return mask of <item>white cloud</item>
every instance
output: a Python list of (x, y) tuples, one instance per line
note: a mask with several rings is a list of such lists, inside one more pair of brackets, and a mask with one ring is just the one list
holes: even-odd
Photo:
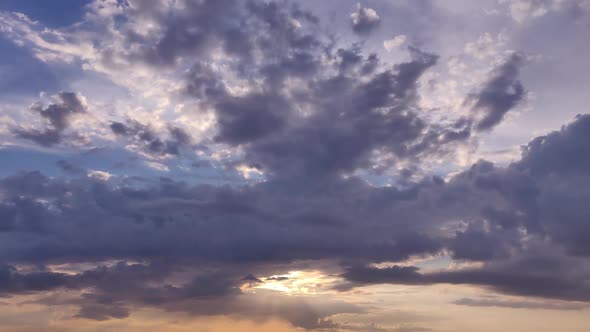
[(478, 37), (477, 41), (471, 42), (466, 44), (464, 48), (464, 52), (469, 55), (480, 60), (498, 55), (504, 51), (508, 40), (508, 36), (503, 32), (493, 35), (487, 32)]
[(406, 40), (407, 39), (405, 35), (398, 35), (393, 38), (384, 41), (383, 44), (384, 48), (389, 52), (401, 46)]
[(499, 3), (507, 5), (510, 14), (513, 19), (517, 22), (522, 24), (531, 18), (540, 17), (545, 15), (549, 10), (548, 6), (551, 5), (545, 0), (500, 0)]
[(374, 9), (370, 8), (364, 8), (359, 3), (357, 10), (350, 15), (352, 23), (353, 29), (356, 33), (364, 34), (369, 33), (380, 23), (380, 17)]
[(94, 170), (90, 170), (87, 174), (88, 177), (98, 180), (107, 182), (113, 175), (109, 173), (104, 171)]

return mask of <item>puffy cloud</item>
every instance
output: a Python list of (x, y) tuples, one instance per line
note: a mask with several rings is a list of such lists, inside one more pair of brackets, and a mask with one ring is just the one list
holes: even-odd
[[(412, 60), (389, 68), (382, 66), (376, 54), (363, 55), (358, 45), (333, 49), (329, 36), (315, 33), (319, 19), (298, 7), (254, 1), (240, 3), (228, 1), (181, 1), (176, 4), (129, 2), (128, 6), (89, 6), (93, 24), (106, 24), (102, 11), (112, 7), (113, 12), (127, 17), (118, 29), (105, 32), (112, 38), (93, 32), (86, 32), (100, 47), (92, 48), (94, 55), (78, 52), (69, 45), (55, 46), (46, 41), (36, 46), (56, 52), (63, 49), (87, 62), (100, 71), (111, 73), (118, 83), (122, 72), (132, 68), (127, 78), (148, 71), (163, 73), (172, 68), (190, 68), (185, 77), (184, 97), (193, 98), (199, 109), (194, 112), (213, 111), (216, 127), (213, 143), (219, 143), (243, 150), (242, 163), (259, 168), (267, 175), (304, 171), (311, 175), (328, 172), (341, 174), (354, 172), (359, 169), (377, 169), (392, 168), (377, 160), (407, 160), (419, 158), (430, 152), (451, 149), (452, 144), (466, 140), (471, 134), (463, 129), (429, 123), (418, 106), (418, 79), (437, 63), (437, 55), (411, 48)], [(181, 136), (166, 141), (133, 116), (127, 116), (142, 125), (112, 123), (111, 130), (146, 152), (158, 155), (177, 155), (180, 147), (187, 145)], [(31, 31), (21, 27), (30, 42), (40, 43)], [(362, 9), (363, 19), (374, 20), (373, 10)], [(278, 155), (281, 150), (289, 150), (292, 156), (286, 159)], [(216, 65), (219, 55), (229, 60), (222, 66)], [(146, 23), (152, 28), (151, 34), (141, 32)], [(317, 146), (316, 151), (300, 150), (305, 146)], [(336, 129), (331, 127), (334, 120), (341, 124)], [(325, 151), (334, 155), (319, 158)], [(362, 116), (364, 109), (371, 109), (366, 117)], [(364, 132), (374, 133), (372, 137), (365, 137)], [(167, 126), (158, 119), (159, 128)], [(136, 78), (133, 84), (146, 78)], [(300, 144), (294, 140), (308, 141)]]
[(575, 121), (562, 127), (561, 130), (550, 132), (549, 134), (537, 137), (524, 147), (522, 160), (518, 162), (518, 167), (529, 170), (534, 174), (540, 176), (547, 176), (551, 174), (585, 174), (590, 166), (590, 159), (587, 154), (590, 149), (589, 139), (590, 119), (590, 114), (577, 115)]
[(375, 10), (371, 8), (367, 8), (363, 7), (359, 3), (357, 10), (350, 15), (351, 22), (353, 31), (358, 34), (365, 35), (370, 33), (378, 27), (380, 23), (381, 19)]
[(455, 199), (485, 195), (470, 204), (478, 204), (480, 210), (472, 221), (462, 213), (468, 225), (467, 229), (457, 231), (456, 236), (447, 245), (456, 258), (485, 262), (483, 266), (435, 272), (421, 272), (418, 267), (398, 266), (384, 268), (351, 266), (342, 276), (353, 284), (344, 284), (338, 287), (343, 290), (356, 285), (379, 283), (421, 284), (445, 283), (490, 286), (498, 291), (516, 295), (552, 298), (565, 300), (590, 301), (590, 290), (585, 282), (590, 268), (586, 261), (589, 253), (587, 242), (582, 240), (588, 234), (587, 209), (582, 202), (589, 197), (585, 186), (580, 186), (580, 181), (588, 181), (588, 168), (584, 166), (587, 159), (575, 157), (589, 153), (587, 134), (588, 116), (578, 116), (574, 122), (548, 135), (534, 139), (524, 148), (522, 159), (504, 168), (498, 168), (489, 163), (481, 162), (473, 166), (471, 170), (458, 175), (448, 183), (445, 201), (450, 202)]
[[(552, 149), (553, 144), (577, 145), (578, 152), (585, 153), (586, 117), (582, 116), (561, 131), (549, 134), (545, 140), (546, 150), (538, 151), (538, 140), (533, 140), (520, 161), (504, 168), (483, 161), (446, 182), (432, 181), (404, 190), (371, 187), (356, 179), (329, 179), (316, 183), (295, 183), (280, 179), (241, 188), (227, 188), (211, 186), (192, 186), (164, 179), (145, 188), (121, 186), (112, 180), (107, 183), (89, 179), (73, 181), (46, 178), (36, 172), (2, 179), (4, 233), (10, 241), (3, 243), (2, 259), (24, 263), (81, 260), (121, 259), (154, 260), (164, 256), (170, 267), (185, 260), (220, 265), (226, 269), (239, 262), (241, 266), (271, 265), (295, 260), (318, 259), (364, 262), (402, 261), (414, 255), (439, 253), (446, 248), (457, 258), (484, 262), (484, 267), (425, 273), (414, 267), (399, 266), (383, 269), (352, 266), (342, 277), (357, 284), (384, 283), (388, 282), (414, 284), (449, 283), (488, 286), (512, 294), (587, 301), (590, 294), (582, 281), (587, 275), (586, 264), (575, 270), (569, 268), (584, 261), (571, 255), (587, 256), (586, 223), (582, 222), (587, 211), (583, 202), (589, 195), (582, 186), (564, 200), (558, 200), (564, 187), (554, 185), (556, 176), (563, 183), (587, 179), (587, 168), (575, 167), (564, 170), (557, 163), (551, 172), (532, 171), (537, 163), (543, 166), (545, 158), (537, 159), (532, 155), (561, 153), (564, 149)], [(38, 242), (19, 241), (25, 234), (39, 234)], [(239, 280), (248, 273), (242, 270), (233, 280)], [(464, 221), (466, 228), (453, 222), (458, 218)], [(572, 164), (585, 163), (572, 158)], [(56, 243), (53, 238), (66, 239)], [(564, 207), (571, 211), (563, 214)]]
[[(257, 318), (275, 315), (305, 329), (353, 328), (330, 321), (332, 314), (363, 312), (358, 306), (318, 299), (313, 304), (299, 298), (263, 293), (281, 305), (270, 307), (248, 289), (265, 283), (285, 281), (282, 276), (301, 262), (322, 263), (320, 269), (345, 280), (338, 290), (378, 283), (421, 285), (443, 283), (477, 285), (509, 294), (588, 302), (588, 199), (588, 116), (581, 116), (561, 130), (535, 139), (524, 147), (521, 159), (503, 167), (483, 160), (453, 175), (419, 177), (425, 161), (443, 159), (476, 134), (494, 128), (526, 95), (518, 74), (525, 57), (519, 53), (511, 54), (467, 100), (473, 111), (466, 117), (449, 112), (440, 120), (420, 102), (438, 64), (439, 55), (411, 47), (406, 61), (394, 65), (358, 44), (346, 46), (319, 32), (319, 18), (295, 5), (269, 1), (164, 1), (92, 2), (85, 23), (65, 31), (35, 34), (31, 26), (10, 17), (10, 30), (41, 51), (66, 54), (119, 82), (153, 85), (145, 96), (167, 96), (154, 105), (154, 117), (129, 112), (119, 117), (109, 114), (100, 121), (102, 131), (153, 161), (173, 157), (180, 165), (193, 146), (192, 134), (174, 119), (178, 112), (212, 115), (214, 126), (199, 148), (221, 164), (263, 177), (259, 182), (199, 184), (190, 173), (186, 181), (82, 169), (64, 159), (57, 163), (68, 177), (50, 176), (39, 172), (23, 172), (0, 179), (0, 260), (12, 264), (0, 269), (0, 294), (5, 295), (73, 291), (69, 299), (47, 296), (42, 303), (78, 306), (78, 317), (99, 320), (123, 318), (144, 307), (203, 315), (234, 315)], [(45, 123), (43, 128), (16, 128), (18, 136), (49, 147), (65, 140), (73, 118), (89, 112), (81, 95), (60, 92), (49, 106), (35, 105), (30, 109)], [(469, 262), (469, 268), (427, 271), (407, 264), (411, 257), (445, 255), (455, 262)], [(379, 17), (373, 9), (360, 7), (351, 17), (354, 31), (366, 35), (379, 25)], [(368, 185), (368, 178), (392, 173), (404, 179), (399, 186)], [(54, 264), (108, 264), (68, 273), (59, 272)], [(84, 36), (95, 46), (74, 48), (68, 41)], [(401, 35), (384, 43), (385, 48), (398, 47), (406, 40)], [(488, 55), (487, 36), (472, 51)], [(372, 264), (393, 262), (397, 265), (381, 269)], [(88, 25), (100, 30), (84, 31)]]
[(87, 108), (86, 101), (84, 97), (71, 92), (61, 92), (51, 98), (53, 102), (49, 106), (45, 107), (40, 103), (35, 103), (30, 107), (30, 111), (39, 115), (42, 119), (46, 120), (47, 124), (45, 129), (29, 129), (21, 127), (14, 130), (17, 135), (22, 138), (31, 140), (40, 145), (45, 146), (51, 146), (62, 142), (64, 131), (69, 128), (71, 118), (75, 115), (87, 112)]

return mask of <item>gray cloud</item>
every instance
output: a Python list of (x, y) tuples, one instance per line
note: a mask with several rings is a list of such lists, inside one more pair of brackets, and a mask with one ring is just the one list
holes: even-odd
[(112, 319), (120, 319), (128, 317), (130, 313), (128, 309), (124, 307), (114, 305), (83, 305), (75, 316), (79, 318), (83, 318), (101, 321)]
[[(584, 269), (570, 269), (582, 259), (571, 255), (587, 257), (586, 224), (582, 222), (587, 211), (585, 200), (590, 195), (580, 184), (588, 170), (575, 165), (532, 173), (537, 160), (545, 160), (562, 149), (552, 149), (553, 143), (576, 147), (576, 152), (584, 152), (587, 116), (580, 116), (572, 124), (545, 137), (546, 150), (538, 151), (538, 140), (533, 140), (523, 154), (523, 159), (507, 167), (501, 167), (482, 161), (447, 182), (428, 180), (405, 189), (371, 187), (358, 179), (327, 178), (316, 183), (295, 183), (279, 178), (263, 183), (242, 187), (193, 186), (165, 179), (135, 187), (85, 178), (74, 181), (46, 177), (38, 173), (25, 173), (2, 179), (0, 186), (4, 198), (1, 207), (4, 235), (9, 235), (4, 243), (0, 259), (25, 263), (117, 259), (153, 260), (164, 256), (170, 265), (196, 261), (222, 265), (224, 269), (236, 264), (244, 266), (269, 265), (308, 259), (333, 259), (352, 264), (387, 261), (403, 261), (411, 255), (434, 254), (446, 248), (457, 258), (486, 262), (483, 268), (425, 274), (412, 267), (399, 267), (387, 269), (351, 268), (342, 277), (358, 284), (395, 282), (413, 284), (450, 283), (488, 286), (512, 294), (587, 301), (590, 294), (582, 281), (587, 275)], [(453, 233), (444, 232), (448, 222), (459, 218), (468, 226)], [(26, 234), (37, 234), (38, 241), (20, 241)], [(534, 243), (556, 250), (555, 254), (532, 247)], [(249, 273), (243, 271), (233, 279), (238, 280)], [(485, 244), (481, 250), (473, 250), (476, 244)], [(556, 176), (564, 186), (555, 186)], [(229, 289), (212, 285), (208, 289)], [(584, 163), (584, 158), (570, 161)], [(577, 186), (567, 185), (575, 179)], [(193, 294), (204, 294), (194, 288)], [(564, 196), (565, 187), (571, 192)]]
[[(422, 160), (444, 157), (472, 136), (472, 120), (477, 131), (491, 130), (525, 97), (518, 75), (524, 57), (516, 53), (494, 71), (479, 92), (472, 95), (473, 119), (450, 119), (450, 125), (433, 121), (420, 106), (419, 80), (438, 63), (439, 55), (411, 47), (409, 60), (392, 66), (373, 54), (365, 54), (359, 45), (337, 46), (333, 38), (318, 33), (318, 18), (294, 5), (274, 2), (189, 1), (181, 11), (154, 1), (129, 1), (124, 14), (152, 19), (162, 32), (148, 36), (123, 27), (127, 58), (158, 69), (183, 71), (182, 97), (215, 114), (216, 129), (208, 144), (239, 151), (232, 163), (243, 163), (264, 172), (265, 182), (222, 186), (186, 183), (165, 178), (116, 177), (101, 180), (83, 176), (75, 166), (63, 161), (58, 164), (70, 177), (49, 177), (39, 172), (23, 172), (0, 179), (0, 260), (13, 264), (0, 269), (0, 293), (10, 295), (66, 289), (84, 292), (72, 302), (53, 302), (79, 306), (78, 317), (100, 320), (123, 318), (141, 306), (206, 315), (277, 315), (302, 328), (339, 328), (329, 318), (332, 314), (362, 311), (357, 307), (339, 303), (310, 304), (295, 298), (280, 297), (281, 306), (269, 309), (240, 290), (241, 283), (260, 283), (274, 280), (255, 277), (284, 274), (294, 261), (318, 260), (343, 264), (341, 290), (377, 283), (422, 285), (442, 283), (475, 285), (510, 294), (590, 302), (587, 259), (590, 255), (588, 218), (589, 116), (584, 114), (560, 130), (535, 139), (524, 147), (521, 159), (504, 167), (482, 160), (447, 180), (430, 176), (415, 182), (408, 180), (418, 173)], [(134, 119), (109, 124), (111, 132), (122, 140), (156, 156), (179, 156), (193, 144), (190, 135), (180, 128), (169, 126), (164, 133)], [(47, 147), (61, 142), (73, 116), (87, 111), (79, 96), (60, 92), (54, 104), (30, 108), (48, 124), (44, 129), (16, 132)], [(416, 267), (400, 265), (379, 270), (372, 263), (405, 261), (413, 256), (425, 256), (447, 253), (454, 259), (480, 262), (482, 267), (426, 273)], [(24, 273), (17, 266), (99, 261), (140, 261), (146, 264), (121, 263), (69, 275), (42, 270)], [(378, 173), (404, 165), (401, 174), (407, 181), (400, 187), (373, 187), (355, 172)], [(353, 28), (362, 35), (376, 28), (378, 21), (368, 8), (359, 8)], [(112, 66), (112, 49), (103, 51), (103, 64)], [(213, 65), (220, 51), (224, 57), (224, 66)], [(235, 82), (249, 87), (235, 94)], [(183, 274), (182, 282), (169, 281), (177, 274)]]
[[(287, 177), (297, 174), (305, 177), (332, 176), (380, 166), (373, 162), (377, 152), (393, 155), (390, 161), (396, 158), (406, 160), (437, 152), (469, 138), (470, 133), (461, 128), (441, 126), (429, 123), (422, 115), (418, 106), (418, 79), (437, 63), (438, 56), (415, 48), (410, 48), (411, 60), (388, 68), (382, 68), (376, 54), (363, 55), (358, 45), (334, 49), (331, 39), (313, 33), (318, 19), (296, 7), (280, 6), (276, 3), (249, 2), (242, 14), (251, 17), (243, 31), (257, 28), (256, 37), (249, 38), (251, 49), (263, 56), (254, 58), (241, 54), (227, 54), (233, 57), (232, 69), (251, 85), (253, 91), (237, 96), (232, 94), (220, 72), (203, 61), (196, 62), (186, 76), (185, 94), (215, 111), (217, 122), (216, 142), (240, 147), (244, 152), (244, 163), (254, 165), (268, 176)], [(285, 81), (304, 79), (306, 84), (297, 83), (286, 86)], [(292, 21), (302, 21), (296, 26)], [(326, 63), (325, 58), (331, 59), (331, 63)], [(310, 110), (303, 114), (302, 109)]]
[(442, 283), (453, 284), (465, 284), (489, 287), (497, 291), (514, 295), (527, 296), (574, 301), (590, 302), (590, 289), (583, 280), (586, 278), (586, 274), (571, 271), (572, 267), (579, 262), (569, 260), (564, 257), (543, 257), (538, 255), (519, 258), (506, 262), (495, 262), (487, 264), (483, 268), (478, 268), (422, 273), (415, 267), (401, 267), (397, 266), (381, 269), (370, 267), (351, 267), (342, 276), (351, 283), (345, 283), (337, 287), (337, 289), (346, 290), (359, 285), (392, 283), (396, 284), (419, 285), (425, 285)]
[[(332, 328), (338, 326), (327, 317), (340, 313), (359, 313), (363, 310), (357, 306), (340, 302), (320, 299), (315, 304), (300, 298), (270, 292), (265, 295), (265, 301), (258, 302), (256, 297), (242, 293), (239, 287), (246, 282), (252, 282), (238, 277), (239, 269), (231, 269), (220, 270), (202, 266), (197, 269), (194, 278), (181, 285), (173, 285), (166, 280), (176, 272), (186, 272), (186, 267), (171, 267), (163, 261), (149, 265), (120, 262), (110, 267), (102, 266), (76, 274), (64, 274), (48, 272), (37, 272), (19, 273), (12, 267), (0, 268), (0, 279), (3, 283), (0, 294), (30, 293), (48, 291), (57, 291), (61, 288), (73, 292), (82, 292), (78, 298), (67, 297), (62, 299), (57, 292), (40, 298), (36, 303), (48, 305), (75, 305), (80, 308), (75, 317), (101, 321), (128, 317), (135, 307), (152, 307), (173, 312), (183, 312), (200, 315), (226, 315), (264, 319), (271, 315), (287, 320), (295, 326), (307, 329)], [(278, 304), (270, 307), (266, 303), (271, 298)]]
[(522, 84), (518, 79), (519, 70), (524, 63), (525, 59), (522, 54), (514, 53), (504, 63), (493, 71), (490, 78), (484, 85), (481, 90), (469, 98), (474, 101), (474, 111), (479, 113), (476, 125), (476, 129), (480, 131), (490, 130), (501, 122), (507, 112), (511, 110), (521, 102), (525, 95), (525, 90)]
[(168, 127), (168, 139), (163, 139), (156, 133), (152, 127), (130, 119), (127, 123), (115, 122), (110, 124), (111, 131), (117, 136), (125, 138), (141, 147), (148, 153), (158, 155), (176, 155), (180, 154), (182, 148), (190, 146), (192, 138), (181, 128), (172, 126)]
[(62, 159), (57, 161), (57, 166), (64, 172), (70, 174), (79, 175), (85, 173), (85, 169), (65, 160)]
[(47, 122), (46, 129), (33, 129), (17, 128), (13, 131), (21, 138), (31, 140), (36, 143), (43, 146), (50, 146), (61, 143), (64, 131), (69, 128), (71, 116), (87, 112), (87, 107), (83, 98), (72, 92), (60, 92), (55, 97), (54, 102), (45, 108), (41, 103), (35, 103), (30, 107), (30, 111), (37, 114)]
[[(587, 136), (588, 115), (583, 115), (560, 130), (532, 140), (524, 149), (522, 159), (504, 168), (495, 167), (491, 163), (481, 162), (451, 180), (443, 197), (448, 204), (454, 199), (479, 196), (472, 204), (479, 205), (480, 211), (471, 217), (462, 212), (464, 220), (476, 219), (468, 223), (467, 229), (458, 231), (448, 245), (455, 258), (481, 261), (485, 262), (484, 267), (463, 270), (422, 273), (415, 267), (394, 267), (385, 269), (351, 266), (343, 276), (353, 283), (341, 285), (339, 289), (346, 289), (358, 284), (387, 283), (416, 284), (450, 283), (489, 286), (498, 291), (511, 294), (580, 301), (590, 301), (590, 290), (584, 280), (588, 274), (587, 258), (589, 253), (587, 242), (582, 240), (588, 233), (586, 218), (589, 209), (581, 202), (588, 198), (588, 191), (580, 183), (588, 180), (588, 168), (584, 167), (586, 158), (577, 158), (590, 152)], [(527, 231), (528, 242), (522, 236), (522, 229)], [(562, 158), (568, 158), (569, 163), (563, 164)]]
[(509, 300), (493, 297), (491, 298), (462, 298), (453, 302), (454, 304), (466, 306), (485, 307), (515, 308), (530, 309), (561, 310), (581, 310), (587, 306), (586, 304), (567, 302), (535, 301)]
[(65, 286), (69, 280), (68, 276), (64, 274), (41, 271), (33, 273), (24, 274), (19, 272), (12, 266), (8, 266), (0, 266), (0, 294), (16, 294), (36, 292), (49, 291)]

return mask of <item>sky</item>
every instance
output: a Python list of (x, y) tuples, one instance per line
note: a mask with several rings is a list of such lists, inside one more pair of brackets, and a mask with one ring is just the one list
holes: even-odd
[(590, 120), (587, 92), (590, 87), (590, 1), (586, 0), (160, 0), (1, 0), (0, 5), (0, 332), (228, 331), (493, 332), (587, 332), (590, 325)]

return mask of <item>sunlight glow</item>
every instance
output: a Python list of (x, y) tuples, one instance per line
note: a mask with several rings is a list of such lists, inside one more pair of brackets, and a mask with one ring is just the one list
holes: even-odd
[(277, 291), (293, 295), (310, 294), (319, 294), (328, 292), (334, 282), (339, 279), (333, 276), (323, 274), (319, 271), (291, 271), (283, 275), (276, 275), (260, 278), (263, 282), (253, 287), (255, 289), (264, 289)]

